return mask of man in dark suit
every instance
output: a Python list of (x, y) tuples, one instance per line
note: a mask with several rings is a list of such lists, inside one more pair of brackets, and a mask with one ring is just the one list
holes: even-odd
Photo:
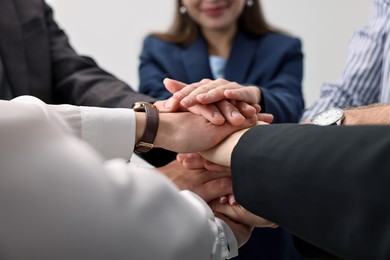
[[(323, 249), (343, 258), (352, 259), (390, 259), (390, 253), (390, 173), (390, 106), (371, 106), (359, 109), (346, 110), (343, 124), (360, 126), (275, 125), (254, 127), (247, 131), (236, 132), (220, 146), (207, 154), (206, 158), (220, 164), (227, 166), (231, 165), (234, 192), (236, 200), (244, 207), (254, 213), (280, 225), (299, 237)], [(222, 213), (233, 216), (226, 206), (218, 205), (216, 209)], [(236, 216), (236, 221), (246, 221)]]

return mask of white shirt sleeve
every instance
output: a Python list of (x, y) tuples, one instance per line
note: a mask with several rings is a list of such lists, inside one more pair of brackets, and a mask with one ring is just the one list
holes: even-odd
[(40, 106), (47, 110), (60, 116), (65, 124), (69, 127), (73, 134), (90, 144), (94, 148), (106, 159), (117, 158), (121, 158), (129, 160), (133, 153), (135, 142), (136, 121), (133, 109), (117, 108), (81, 107), (70, 105), (48, 105), (36, 98), (31, 96), (21, 96), (12, 100), (13, 102), (32, 103)]

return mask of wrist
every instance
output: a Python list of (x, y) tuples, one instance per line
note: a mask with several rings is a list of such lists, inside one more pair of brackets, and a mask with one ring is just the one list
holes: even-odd
[(136, 140), (135, 151), (142, 153), (148, 152), (149, 150), (153, 148), (159, 125), (159, 114), (157, 108), (153, 105), (149, 103), (145, 102), (136, 102), (133, 107), (134, 111), (139, 112), (144, 112), (144, 116), (140, 115), (136, 113), (136, 119), (138, 124), (136, 126)]
[[(172, 121), (174, 121), (170, 116), (171, 113), (161, 113), (160, 116), (160, 126), (157, 132), (156, 137), (154, 142), (154, 146), (159, 148), (163, 148), (169, 150), (170, 148), (168, 143), (174, 143), (174, 139), (175, 135), (173, 132), (174, 129), (172, 127)], [(178, 124), (177, 121), (176, 124)]]
[(146, 124), (146, 114), (141, 112), (135, 112), (136, 122), (136, 129), (135, 140), (135, 144), (136, 144), (140, 141), (143, 134), (145, 130)]

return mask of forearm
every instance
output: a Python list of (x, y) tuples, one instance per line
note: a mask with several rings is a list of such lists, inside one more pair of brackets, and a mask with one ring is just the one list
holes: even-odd
[(232, 152), (235, 146), (241, 137), (248, 129), (244, 129), (234, 133), (228, 137), (217, 146), (207, 151), (201, 153), (203, 158), (216, 164), (224, 166), (230, 167), (231, 163), (231, 158)]
[(371, 105), (363, 107), (349, 109), (345, 110), (345, 118), (342, 124), (345, 125), (390, 125), (390, 105), (373, 104), (375, 105)]

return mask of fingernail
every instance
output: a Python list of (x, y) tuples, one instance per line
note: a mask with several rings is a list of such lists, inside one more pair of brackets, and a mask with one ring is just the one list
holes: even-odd
[(222, 204), (226, 204), (227, 202), (227, 198), (225, 197), (220, 197), (219, 199), (219, 203)]
[(232, 206), (237, 206), (238, 204), (235, 199), (234, 196), (230, 196), (229, 199), (229, 204)]
[(231, 116), (235, 118), (242, 117), (244, 116), (240, 115), (242, 114), (237, 111), (235, 110), (231, 112)]

